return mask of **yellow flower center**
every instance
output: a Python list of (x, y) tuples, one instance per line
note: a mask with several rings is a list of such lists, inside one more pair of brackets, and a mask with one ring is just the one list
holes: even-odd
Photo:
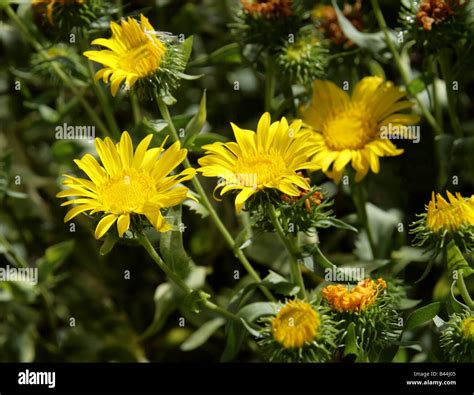
[(104, 207), (106, 212), (117, 214), (137, 212), (146, 204), (156, 191), (156, 186), (154, 180), (149, 174), (132, 169), (128, 169), (123, 171), (122, 175), (118, 177), (109, 180), (109, 182), (101, 187), (100, 192), (100, 199)]
[(474, 317), (468, 317), (462, 321), (461, 326), (463, 334), (466, 338), (470, 338), (474, 340)]
[(266, 184), (270, 183), (276, 179), (287, 173), (287, 167), (282, 157), (276, 152), (271, 152), (269, 153), (258, 153), (258, 156), (246, 156), (239, 158), (235, 166), (235, 172), (238, 182), (242, 185), (249, 187), (257, 188), (261, 189)]
[(375, 302), (379, 294), (387, 287), (386, 282), (380, 278), (376, 281), (369, 279), (365, 279), (361, 281), (354, 287), (350, 289), (346, 286), (340, 285), (330, 285), (324, 288), (322, 292), (323, 296), (334, 309), (341, 312), (359, 312), (365, 310)]
[(372, 116), (363, 106), (356, 104), (352, 104), (341, 113), (335, 114), (327, 119), (323, 127), (323, 135), (327, 145), (330, 149), (338, 151), (346, 149), (361, 149), (374, 138), (377, 132), (377, 128)]
[(317, 336), (317, 331), (320, 323), (320, 319), (318, 314), (309, 303), (299, 301), (289, 301), (279, 312), (272, 321), (272, 331), (274, 339), (285, 348), (302, 348), (306, 342), (309, 342)]
[(431, 230), (436, 233), (446, 230), (451, 231), (457, 231), (462, 224), (474, 225), (474, 199), (466, 200), (459, 193), (454, 196), (448, 192), (449, 203), (439, 193), (435, 198), (434, 194), (428, 206), (426, 221)]

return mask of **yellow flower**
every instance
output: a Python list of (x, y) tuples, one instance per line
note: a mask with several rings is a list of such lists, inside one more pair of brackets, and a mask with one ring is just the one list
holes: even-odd
[(278, 313), (272, 321), (272, 331), (274, 339), (286, 349), (293, 348), (301, 348), (307, 343), (315, 339), (318, 333), (318, 328), (320, 324), (320, 319), (319, 315), (309, 303), (301, 301), (290, 300), (286, 304)]
[(376, 281), (367, 278), (361, 281), (354, 287), (350, 289), (346, 286), (340, 285), (330, 285), (324, 288), (322, 292), (323, 298), (327, 300), (330, 305), (336, 310), (340, 312), (359, 312), (364, 310), (374, 303), (379, 295), (387, 286), (385, 281), (380, 278)]
[(45, 5), (46, 7), (48, 20), (52, 26), (53, 24), (54, 26), (53, 19), (53, 9), (56, 4), (63, 6), (73, 4), (84, 4), (86, 0), (32, 0), (32, 6), (35, 7), (41, 6)]
[(63, 185), (69, 188), (58, 193), (56, 197), (76, 197), (62, 204), (62, 206), (77, 205), (66, 214), (64, 221), (69, 221), (82, 212), (96, 213), (101, 212), (105, 213), (95, 229), (95, 237), (99, 240), (107, 231), (117, 221), (118, 236), (122, 237), (129, 227), (132, 214), (144, 215), (156, 229), (161, 232), (168, 231), (171, 227), (166, 221), (162, 214), (161, 209), (177, 205), (187, 198), (188, 188), (181, 186), (176, 186), (181, 182), (191, 179), (195, 174), (195, 169), (187, 169), (176, 175), (168, 175), (186, 158), (187, 150), (180, 148), (180, 143), (176, 142), (164, 151), (162, 147), (147, 149), (154, 135), (150, 134), (141, 141), (134, 152), (130, 136), (125, 130), (122, 134), (119, 144), (114, 145), (111, 139), (95, 138), (95, 146), (102, 163), (101, 166), (92, 155), (87, 154), (81, 159), (75, 161), (78, 167), (86, 173), (89, 179), (78, 178), (67, 175)]
[(128, 88), (132, 87), (138, 80), (145, 77), (149, 77), (157, 72), (164, 58), (167, 48), (165, 44), (158, 39), (155, 30), (146, 17), (140, 14), (140, 22), (130, 17), (126, 20), (121, 20), (120, 25), (111, 21), (112, 38), (108, 39), (103, 38), (99, 38), (93, 41), (91, 44), (100, 45), (109, 49), (98, 51), (87, 51), (83, 53), (88, 58), (105, 66), (96, 73), (96, 80), (102, 78), (105, 83), (111, 81), (111, 91), (113, 96), (115, 96), (122, 82), (125, 81), (125, 86)]
[(467, 317), (462, 321), (461, 326), (464, 337), (474, 340), (474, 317)]
[[(328, 176), (339, 182), (342, 176), (345, 166), (352, 161), (352, 166), (356, 171), (356, 182), (362, 180), (370, 169), (375, 173), (379, 172), (379, 157), (399, 155), (403, 153), (403, 149), (399, 149), (381, 132), (386, 130), (393, 136), (403, 134), (412, 135), (406, 126), (418, 123), (419, 117), (414, 115), (398, 113), (398, 111), (411, 107), (412, 103), (406, 100), (400, 100), (407, 95), (390, 82), (386, 82), (380, 77), (366, 77), (357, 84), (351, 97), (343, 90), (330, 81), (315, 80), (313, 87), (313, 94), (311, 105), (302, 111), (302, 117), (305, 122), (314, 129), (318, 151), (313, 160)], [(332, 171), (328, 170), (332, 164)]]
[(463, 225), (469, 225), (474, 226), (474, 194), (468, 200), (460, 195), (459, 191), (455, 196), (448, 191), (447, 194), (449, 202), (438, 193), (435, 197), (435, 192), (432, 192), (432, 198), (428, 205), (426, 220), (428, 226), (434, 233), (439, 233), (445, 230), (450, 231), (456, 231)]
[(270, 114), (264, 113), (260, 119), (256, 132), (249, 130), (241, 129), (232, 123), (233, 130), (236, 142), (223, 143), (219, 142), (203, 146), (207, 154), (197, 161), (202, 167), (197, 170), (207, 177), (218, 177), (222, 180), (218, 184), (217, 188), (222, 188), (220, 195), (232, 190), (240, 190), (235, 201), (236, 211), (240, 212), (245, 202), (254, 194), (265, 189), (277, 189), (289, 196), (299, 196), (301, 192), (300, 188), (304, 190), (309, 190), (310, 186), (303, 175), (296, 173), (304, 169), (317, 169), (315, 165), (310, 162), (310, 158), (315, 152), (315, 146), (311, 139), (312, 132), (300, 128), (303, 123), (299, 120), (294, 121), (289, 125), (285, 118), (271, 124)]

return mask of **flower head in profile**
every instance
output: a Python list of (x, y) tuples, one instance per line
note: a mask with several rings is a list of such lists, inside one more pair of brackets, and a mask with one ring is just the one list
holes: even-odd
[(451, 192), (447, 191), (447, 199), (440, 194), (436, 194), (432, 191), (432, 197), (426, 208), (426, 212), (418, 215), (419, 220), (413, 223), (411, 232), (416, 235), (415, 240), (418, 247), (429, 243), (431, 248), (443, 247), (448, 242), (452, 240), (464, 250), (469, 251), (474, 247), (474, 194), (469, 198), (465, 198), (458, 192), (453, 195)]
[(312, 161), (319, 166), (328, 176), (339, 182), (343, 174), (345, 167), (351, 163), (356, 172), (355, 178), (357, 182), (362, 180), (370, 169), (375, 173), (379, 173), (380, 167), (379, 157), (402, 155), (403, 150), (398, 148), (389, 140), (388, 136), (410, 138), (414, 135), (408, 127), (420, 121), (418, 116), (398, 112), (413, 106), (410, 101), (404, 100), (406, 93), (392, 84), (379, 77), (365, 77), (356, 85), (351, 97), (342, 89), (330, 81), (316, 80), (313, 85), (313, 94), (311, 104), (302, 110), (302, 117), (305, 123), (313, 129), (316, 140), (317, 152)]
[(346, 329), (346, 334), (351, 325), (354, 332), (356, 345), (359, 349), (368, 352), (372, 351), (379, 352), (383, 348), (397, 339), (400, 333), (398, 306), (400, 296), (405, 291), (394, 282), (390, 284), (390, 292), (386, 281), (381, 278), (374, 280), (367, 278), (353, 286), (337, 284), (325, 287), (322, 291), (323, 303), (329, 307), (333, 319), (342, 321), (342, 327)]
[(315, 36), (311, 35), (306, 35), (297, 38), (295, 42), (291, 43), (286, 43), (281, 48), (276, 58), (278, 77), (286, 81), (291, 84), (295, 84), (310, 85), (312, 81), (323, 76), (328, 62), (327, 50), (323, 46), (319, 39)]
[(380, 278), (376, 281), (368, 278), (359, 282), (355, 287), (351, 288), (339, 284), (335, 285), (330, 285), (324, 288), (322, 292), (323, 297), (334, 310), (341, 312), (361, 312), (373, 305), (379, 296), (387, 287), (386, 282)]
[(264, 320), (266, 325), (262, 332), (262, 339), (260, 343), (264, 348), (264, 352), (270, 361), (319, 362), (329, 360), (336, 346), (337, 338), (340, 333), (337, 323), (333, 322), (327, 315), (327, 311), (323, 308), (318, 308), (305, 301), (295, 299), (287, 301), (279, 310), (277, 314)]
[[(101, 0), (32, 0), (31, 4), (35, 20), (38, 24), (43, 25), (50, 30), (60, 29), (65, 32), (70, 28), (88, 26), (103, 13), (104, 6)], [(45, 30), (45, 34), (50, 32)]]
[(254, 194), (269, 189), (275, 189), (289, 196), (300, 196), (302, 190), (310, 191), (310, 186), (302, 174), (297, 172), (303, 170), (317, 168), (310, 161), (311, 156), (315, 153), (315, 146), (311, 138), (311, 132), (301, 128), (302, 124), (301, 120), (296, 120), (289, 124), (285, 118), (271, 124), (270, 114), (264, 113), (260, 119), (256, 132), (240, 128), (231, 123), (236, 141), (227, 143), (218, 142), (203, 146), (206, 155), (198, 160), (201, 167), (197, 170), (207, 177), (216, 177), (220, 178), (217, 188), (221, 188), (220, 196), (232, 190), (239, 191), (235, 201), (236, 211), (240, 212), (246, 201)]
[(451, 315), (449, 320), (443, 327), (440, 339), (441, 348), (449, 362), (474, 362), (474, 316), (472, 312), (466, 312), (462, 313), (456, 313)]
[(135, 86), (150, 91), (154, 89), (168, 95), (170, 90), (178, 85), (180, 72), (184, 69), (184, 63), (181, 51), (175, 46), (170, 38), (157, 32), (144, 15), (140, 15), (140, 21), (130, 17), (121, 20), (119, 24), (111, 21), (110, 27), (112, 32), (112, 37), (108, 39), (102, 38), (95, 39), (92, 44), (107, 48), (99, 51), (93, 50), (84, 52), (85, 56), (94, 61), (105, 66), (96, 73), (96, 80), (101, 78), (105, 83), (110, 82), (112, 95), (115, 96), (119, 88), (123, 83), (128, 90)]
[(95, 145), (101, 164), (91, 155), (87, 154), (74, 162), (87, 175), (88, 179), (66, 175), (63, 185), (67, 188), (56, 195), (61, 198), (72, 197), (72, 199), (65, 202), (62, 206), (76, 205), (65, 216), (64, 221), (67, 222), (83, 212), (91, 214), (103, 213), (95, 231), (95, 237), (99, 240), (116, 222), (119, 238), (130, 228), (132, 216), (136, 215), (146, 217), (153, 227), (160, 232), (169, 231), (171, 227), (164, 218), (161, 210), (180, 204), (188, 197), (188, 188), (177, 185), (195, 176), (195, 169), (187, 169), (177, 174), (169, 174), (186, 158), (187, 150), (180, 147), (180, 143), (176, 142), (164, 151), (162, 147), (148, 149), (153, 135), (149, 135), (142, 140), (134, 151), (130, 135), (124, 131), (119, 142), (115, 146), (110, 138), (103, 139), (95, 138)]

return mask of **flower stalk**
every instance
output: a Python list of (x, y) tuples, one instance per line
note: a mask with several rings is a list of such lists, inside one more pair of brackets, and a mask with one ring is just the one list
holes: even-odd
[[(138, 240), (148, 254), (158, 266), (167, 276), (170, 280), (178, 286), (186, 295), (190, 294), (193, 290), (176, 274), (169, 268), (156, 251), (148, 238), (143, 232), (138, 235)], [(203, 300), (202, 302), (204, 307), (209, 310), (229, 320), (240, 322), (240, 318), (208, 300)]]
[(296, 244), (296, 240), (294, 236), (287, 236), (284, 231), (278, 219), (276, 211), (273, 205), (269, 201), (267, 207), (268, 214), (281, 241), (282, 241), (288, 252), (290, 264), (291, 276), (292, 281), (298, 285), (300, 289), (299, 293), (299, 297), (306, 300), (307, 298), (304, 282), (297, 258), (298, 248)]
[[(197, 176), (191, 180), (191, 181), (201, 199), (201, 201), (209, 212), (210, 216), (230, 248), (233, 249), (237, 257), (253, 280), (258, 283), (262, 281), (259, 275), (252, 266), (244, 254), (240, 249), (236, 249), (235, 241), (215, 210)], [(162, 117), (167, 123), (171, 132), (171, 138), (175, 141), (179, 141), (179, 136), (173, 122), (167, 106), (156, 91), (155, 93), (155, 99)], [(262, 285), (261, 290), (270, 301), (275, 301), (275, 299), (268, 289), (266, 289)], [(193, 168), (188, 158), (186, 157), (183, 162), (184, 168)]]

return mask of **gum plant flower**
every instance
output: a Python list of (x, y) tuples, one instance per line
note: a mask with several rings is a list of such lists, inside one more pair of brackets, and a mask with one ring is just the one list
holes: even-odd
[(41, 24), (46, 23), (49, 28), (53, 26), (56, 28), (64, 28), (64, 30), (74, 27), (81, 26), (89, 26), (91, 22), (97, 18), (102, 8), (102, 0), (32, 0), (31, 3), (35, 19)]
[(270, 361), (293, 361), (318, 362), (328, 360), (332, 355), (331, 351), (335, 348), (336, 337), (340, 333), (336, 323), (330, 320), (324, 309), (317, 310), (315, 306), (307, 302), (295, 299), (290, 301), (283, 305), (275, 316), (265, 319), (265, 327), (262, 332), (262, 340), (260, 343), (264, 348), (264, 352)]
[(187, 198), (189, 190), (185, 187), (177, 185), (195, 176), (195, 169), (188, 169), (173, 175), (169, 174), (186, 158), (187, 150), (180, 147), (180, 143), (176, 142), (164, 151), (162, 147), (148, 149), (153, 135), (149, 135), (142, 140), (134, 152), (130, 136), (125, 130), (122, 134), (119, 144), (114, 145), (111, 139), (95, 138), (95, 145), (101, 164), (91, 155), (87, 154), (74, 162), (90, 179), (79, 178), (68, 175), (62, 184), (67, 188), (56, 195), (61, 198), (74, 197), (61, 205), (63, 206), (76, 205), (65, 215), (64, 222), (69, 221), (81, 213), (86, 212), (90, 214), (103, 213), (95, 231), (95, 237), (99, 239), (117, 222), (118, 237), (122, 237), (129, 228), (133, 216), (144, 216), (158, 232), (165, 232), (172, 229), (163, 216), (162, 210), (179, 204)]
[(277, 70), (280, 78), (290, 84), (296, 84), (309, 85), (313, 81), (323, 75), (328, 62), (327, 51), (317, 37), (308, 35), (300, 37), (293, 43), (286, 43), (281, 48), (276, 58)]
[(441, 348), (450, 362), (474, 362), (474, 317), (472, 312), (466, 312), (464, 313), (451, 315), (449, 320), (443, 328), (440, 339)]
[(310, 161), (311, 156), (315, 153), (315, 146), (312, 142), (310, 131), (301, 128), (302, 124), (301, 120), (296, 120), (289, 124), (285, 118), (271, 124), (270, 114), (266, 113), (259, 120), (256, 132), (243, 129), (231, 123), (236, 141), (227, 143), (218, 142), (203, 146), (206, 155), (198, 160), (201, 167), (197, 170), (207, 177), (216, 177), (220, 178), (216, 189), (221, 188), (220, 196), (232, 190), (239, 191), (235, 200), (236, 211), (240, 212), (246, 201), (256, 193), (267, 190), (275, 189), (289, 196), (300, 196), (302, 190), (310, 191), (310, 186), (302, 174), (297, 172), (303, 170), (317, 168)]
[(270, 18), (287, 17), (293, 14), (292, 7), (293, 0), (241, 0), (242, 9), (244, 13), (252, 15), (254, 17), (262, 17), (272, 19)]
[(432, 192), (432, 196), (431, 200), (426, 207), (426, 212), (417, 216), (421, 219), (412, 224), (412, 228), (411, 233), (415, 234), (415, 242), (417, 246), (421, 246), (427, 243), (432, 247), (443, 247), (447, 241), (453, 240), (460, 246), (468, 251), (474, 249), (474, 194), (469, 198), (465, 198), (458, 192), (453, 194), (447, 191), (447, 200), (441, 194)]
[(387, 286), (386, 282), (380, 278), (376, 281), (369, 279), (365, 279), (361, 281), (354, 287), (350, 289), (347, 287), (339, 284), (337, 285), (330, 285), (324, 288), (322, 294), (324, 299), (328, 301), (332, 308), (340, 312), (360, 312), (366, 309), (374, 303), (379, 295)]
[(302, 117), (305, 123), (313, 128), (316, 141), (317, 152), (312, 161), (319, 166), (328, 176), (339, 182), (346, 166), (350, 163), (356, 172), (355, 178), (357, 182), (361, 181), (370, 169), (375, 173), (379, 173), (380, 167), (379, 157), (401, 155), (404, 151), (398, 148), (388, 139), (387, 134), (395, 138), (412, 136), (408, 127), (418, 122), (419, 117), (414, 115), (400, 113), (398, 111), (412, 107), (412, 102), (403, 99), (407, 94), (399, 88), (379, 77), (365, 77), (356, 85), (351, 97), (346, 92), (330, 81), (316, 80), (313, 85), (313, 94), (311, 104), (302, 110)]
[(105, 66), (96, 73), (96, 80), (101, 78), (105, 83), (110, 82), (112, 95), (115, 96), (123, 82), (128, 90), (136, 85), (148, 92), (156, 90), (168, 95), (170, 90), (178, 85), (179, 76), (184, 67), (184, 63), (181, 51), (173, 44), (171, 39), (162, 33), (157, 33), (146, 17), (141, 14), (139, 21), (130, 17), (121, 20), (119, 24), (111, 21), (110, 27), (112, 32), (112, 37), (108, 39), (104, 38), (95, 39), (92, 44), (107, 48), (99, 51), (94, 50), (84, 52), (85, 56), (94, 61)]
[(323, 302), (329, 307), (334, 320), (342, 322), (343, 327), (347, 330), (349, 325), (353, 325), (357, 344), (360, 351), (366, 353), (373, 351), (377, 352), (397, 338), (400, 331), (399, 322), (399, 315), (396, 309), (396, 300), (399, 294), (399, 287), (393, 286), (393, 294), (387, 292), (387, 282), (381, 278), (374, 280), (368, 278), (361, 281), (356, 286), (350, 286), (338, 284), (325, 287), (322, 291)]

